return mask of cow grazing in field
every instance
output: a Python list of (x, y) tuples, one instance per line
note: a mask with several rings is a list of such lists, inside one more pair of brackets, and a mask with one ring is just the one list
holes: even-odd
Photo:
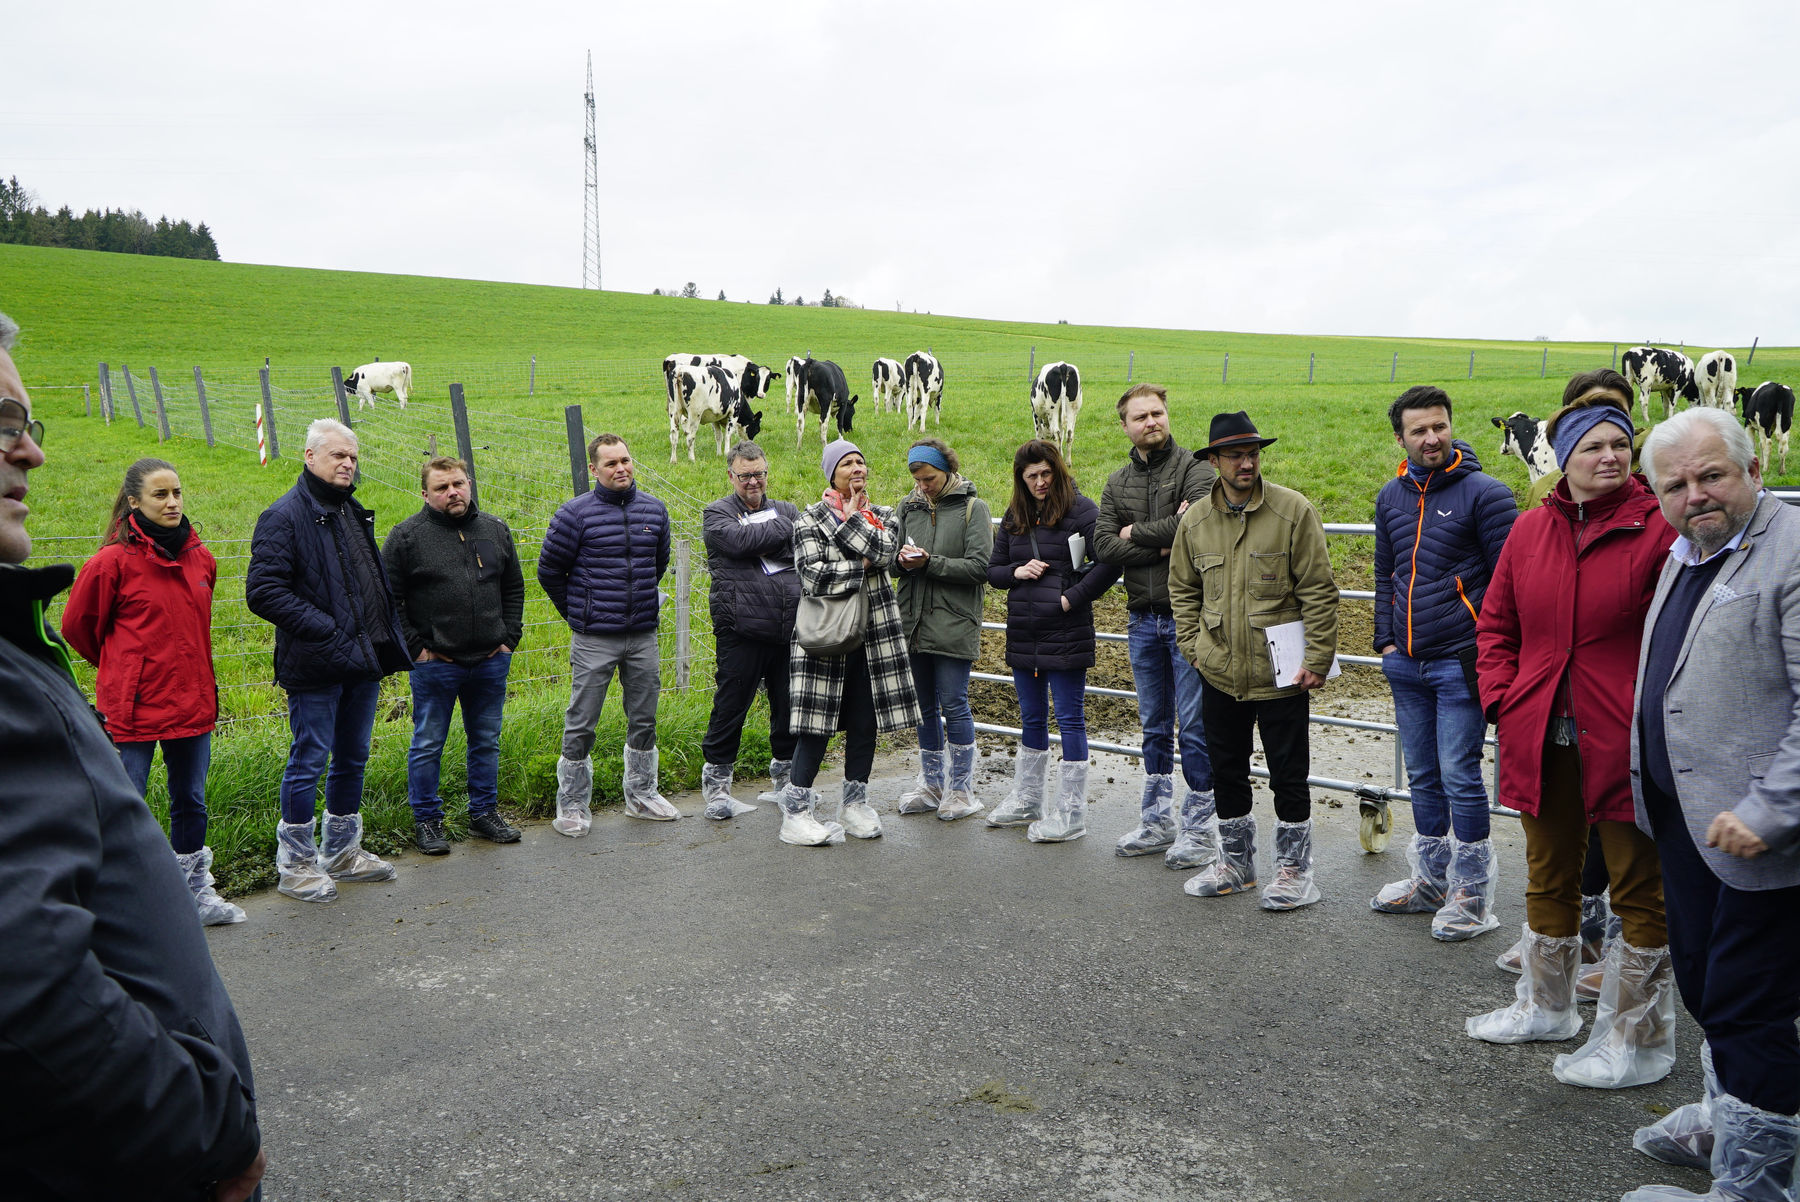
[(937, 424), (941, 426), (941, 401), (944, 379), (943, 367), (928, 350), (911, 354), (905, 362), (906, 407), (909, 433), (913, 428), (915, 421), (920, 432), (924, 431), (927, 409), (936, 410)]
[(858, 397), (849, 394), (846, 379), (839, 365), (831, 361), (809, 358), (801, 361), (795, 375), (799, 381), (797, 388), (797, 448), (804, 443), (809, 414), (817, 414), (821, 442), (827, 442), (827, 427), (834, 415), (838, 434), (847, 436), (851, 433), (854, 410)]
[(801, 369), (805, 361), (804, 357), (791, 357), (785, 362), (786, 382), (785, 387), (788, 414), (798, 414), (798, 397), (800, 382), (799, 377)]
[[(1790, 433), (1795, 405), (1795, 394), (1790, 386), (1766, 380), (1754, 388), (1739, 388), (1735, 390), (1737, 400), (1741, 403), (1745, 424), (1758, 440), (1760, 461), (1765, 478), (1773, 474), (1785, 475)], [(1772, 473), (1770, 456), (1772, 447), (1779, 445), (1780, 473)]]
[(1535, 482), (1558, 470), (1554, 453), (1546, 433), (1547, 420), (1531, 418), (1522, 412), (1516, 412), (1505, 418), (1491, 417), (1492, 424), (1502, 430), (1501, 455), (1514, 455), (1525, 464), (1530, 481)]
[(1700, 399), (1693, 364), (1682, 351), (1646, 346), (1629, 348), (1621, 357), (1621, 371), (1628, 383), (1639, 392), (1646, 424), (1653, 420), (1650, 413), (1650, 396), (1652, 392), (1661, 394), (1665, 408), (1664, 417), (1672, 415), (1678, 395), (1692, 405)]
[(694, 460), (696, 436), (701, 425), (714, 427), (716, 452), (721, 454), (740, 438), (754, 439), (760, 431), (762, 412), (752, 412), (737, 382), (728, 370), (716, 364), (703, 366), (681, 365), (672, 370), (669, 403), (671, 462), (676, 462), (679, 438), (685, 433), (690, 462)]
[(906, 385), (903, 366), (900, 362), (890, 358), (879, 358), (874, 361), (871, 374), (872, 388), (872, 397), (876, 405), (876, 412), (901, 411)]
[(1036, 438), (1055, 442), (1065, 459), (1070, 458), (1076, 419), (1082, 404), (1080, 376), (1076, 366), (1063, 360), (1046, 364), (1040, 371), (1031, 389), (1031, 404)]
[(782, 374), (757, 364), (742, 355), (696, 355), (674, 354), (665, 357), (663, 361), (664, 380), (672, 385), (672, 375), (678, 366), (697, 367), (719, 366), (731, 375), (747, 402), (764, 399), (773, 380)]
[(357, 367), (344, 381), (345, 387), (356, 395), (358, 409), (375, 404), (374, 393), (387, 393), (395, 396), (401, 409), (405, 408), (413, 386), (410, 365), (404, 361), (377, 362)]
[(1726, 350), (1715, 350), (1701, 357), (1695, 365), (1695, 379), (1698, 397), (1702, 404), (1723, 409), (1733, 409), (1736, 404), (1736, 390), (1737, 370), (1734, 356)]

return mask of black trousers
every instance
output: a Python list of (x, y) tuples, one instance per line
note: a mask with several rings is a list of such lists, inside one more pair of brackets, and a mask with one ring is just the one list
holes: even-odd
[[(844, 772), (846, 780), (869, 782), (878, 733), (876, 712), (865, 649), (859, 648), (848, 657), (838, 727), (846, 731)], [(829, 742), (829, 736), (801, 733), (795, 737), (791, 781), (803, 788), (812, 788)]]
[(1212, 770), (1218, 818), (1240, 818), (1252, 812), (1252, 791), (1250, 771), (1254, 731), (1260, 731), (1269, 771), (1277, 816), (1282, 822), (1297, 823), (1310, 819), (1310, 792), (1306, 782), (1310, 771), (1309, 694), (1302, 692), (1290, 697), (1258, 701), (1239, 701), (1220, 689), (1208, 687), (1202, 695), (1202, 718)]
[(1700, 854), (1675, 802), (1654, 785), (1647, 772), (1641, 777), (1661, 862), (1672, 966), (1683, 1004), (1705, 1031), (1722, 1090), (1755, 1107), (1779, 1114), (1800, 1114), (1800, 1040), (1795, 1024), (1800, 1015), (1800, 886), (1762, 891), (1737, 890), (1719, 881)]
[(789, 644), (743, 638), (729, 630), (715, 630), (715, 696), (702, 746), (705, 763), (733, 765), (737, 760), (744, 721), (760, 685), (766, 690), (769, 700), (771, 749), (774, 760), (792, 760), (796, 743), (790, 731), (789, 668)]

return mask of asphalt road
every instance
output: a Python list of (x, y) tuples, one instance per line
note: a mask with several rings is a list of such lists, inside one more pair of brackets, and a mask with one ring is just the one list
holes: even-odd
[[(893, 815), (905, 762), (876, 764), (886, 836), (822, 850), (780, 845), (773, 806), (721, 825), (700, 819), (698, 797), (677, 798), (688, 819), (655, 825), (603, 811), (582, 841), (533, 825), (520, 845), (457, 844), (448, 858), (402, 857), (395, 883), (344, 887), (336, 904), (308, 906), (270, 892), (244, 900), (250, 921), (208, 935), (250, 1038), (274, 1199), (1447, 1199), (1612, 1199), (1649, 1180), (1706, 1189), (1703, 1175), (1660, 1167), (1629, 1148), (1632, 1129), (1700, 1093), (1697, 1029), (1682, 1015), (1676, 1073), (1657, 1085), (1606, 1093), (1557, 1084), (1549, 1063), (1578, 1044), (1493, 1047), (1466, 1038), (1462, 1019), (1510, 1000), (1514, 980), (1492, 967), (1523, 921), (1523, 841), (1514, 822), (1500, 821), (1502, 929), (1462, 945), (1433, 942), (1427, 917), (1376, 917), (1366, 899), (1405, 869), (1401, 835), (1385, 856), (1361, 854), (1353, 806), (1316, 805), (1322, 905), (1285, 915), (1260, 911), (1253, 896), (1195, 900), (1157, 857), (1119, 860), (1112, 844), (1136, 820), (1137, 768), (1101, 756), (1086, 840), (1032, 846), (1019, 831)], [(1259, 787), (1265, 877), (1273, 816)], [(977, 795), (1001, 796), (999, 775)]]

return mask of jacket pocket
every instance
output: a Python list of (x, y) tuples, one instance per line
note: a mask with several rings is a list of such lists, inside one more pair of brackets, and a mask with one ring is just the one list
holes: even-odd
[(1193, 568), (1200, 578), (1203, 595), (1217, 605), (1225, 595), (1228, 587), (1226, 564), (1226, 556), (1219, 554), (1195, 554), (1192, 560)]
[(1764, 779), (1775, 761), (1777, 753), (1771, 752), (1747, 757), (1746, 762), (1749, 778), (1753, 781)]
[(1289, 569), (1289, 555), (1285, 552), (1251, 552), (1248, 559), (1246, 588), (1249, 596), (1257, 601), (1281, 601), (1289, 595), (1291, 584)]
[(128, 727), (135, 711), (144, 663), (142, 656), (132, 656), (116, 673), (110, 673), (105, 688), (99, 691), (97, 706), (112, 732)]

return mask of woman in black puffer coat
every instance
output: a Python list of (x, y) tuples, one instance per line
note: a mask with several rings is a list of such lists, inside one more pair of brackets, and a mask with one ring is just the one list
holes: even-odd
[[(1089, 756), (1085, 729), (1084, 694), (1087, 672), (1095, 663), (1095, 632), (1091, 603), (1118, 579), (1121, 568), (1090, 561), (1099, 507), (1079, 493), (1055, 444), (1032, 439), (1015, 452), (1013, 497), (995, 537), (988, 574), (989, 584), (1008, 593), (1006, 661), (1013, 670), (1023, 729), (1012, 794), (986, 819), (990, 826), (1028, 825), (1031, 841), (1067, 841), (1085, 835), (1085, 792)], [(1045, 794), (1049, 759), (1048, 710), (1053, 697), (1063, 756), (1057, 797), (1047, 806)]]

